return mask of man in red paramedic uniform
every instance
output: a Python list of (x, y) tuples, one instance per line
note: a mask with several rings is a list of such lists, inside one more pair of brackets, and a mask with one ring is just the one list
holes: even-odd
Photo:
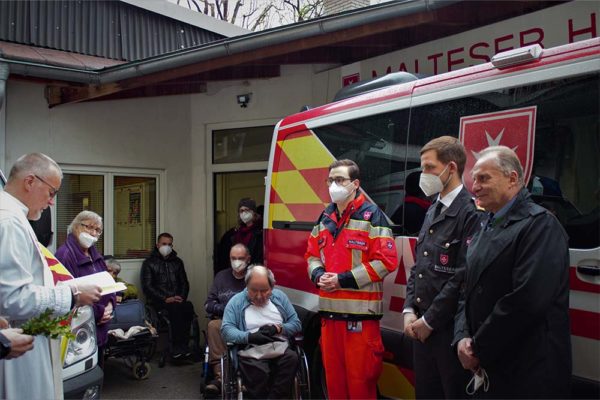
[(376, 205), (367, 202), (363, 194), (359, 193), (359, 168), (352, 160), (337, 160), (329, 166), (328, 184), (332, 202), (324, 211), (309, 238), (306, 256), (309, 277), (319, 288), (319, 311), (322, 317), (321, 344), (329, 399), (374, 399), (377, 395), (377, 381), (382, 369), (383, 346), (378, 322), (383, 314), (383, 278), (397, 267), (397, 254), (393, 236), (385, 215)]

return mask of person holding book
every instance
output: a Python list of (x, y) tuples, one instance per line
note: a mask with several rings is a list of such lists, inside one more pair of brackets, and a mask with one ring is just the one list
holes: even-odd
[[(75, 217), (67, 229), (68, 234), (66, 242), (57, 249), (56, 258), (68, 269), (72, 276), (76, 278), (101, 272), (108, 270), (102, 255), (94, 246), (103, 231), (102, 219), (96, 212), (84, 210)], [(103, 368), (103, 352), (108, 339), (108, 332), (116, 300), (116, 294), (112, 293), (103, 296), (93, 307), (97, 327), (96, 332), (99, 351), (99, 365)]]
[[(79, 285), (68, 284), (55, 285), (52, 271), (28, 220), (38, 220), (44, 209), (52, 205), (61, 185), (62, 173), (57, 163), (49, 157), (41, 153), (31, 153), (19, 157), (12, 166), (6, 185), (0, 192), (0, 285), (0, 315), (8, 316), (12, 326), (19, 328), (28, 320), (38, 316), (50, 308), (54, 316), (60, 316), (69, 312), (74, 306), (89, 305), (101, 298), (98, 285), (83, 284)], [(0, 360), (0, 399), (26, 399), (63, 398), (62, 371), (62, 361), (60, 355), (60, 341), (40, 335), (34, 337), (34, 347), (17, 359)]]

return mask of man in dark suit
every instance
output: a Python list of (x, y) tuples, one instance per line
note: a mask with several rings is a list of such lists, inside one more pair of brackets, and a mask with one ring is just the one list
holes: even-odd
[(423, 172), (420, 176), (419, 186), (427, 196), (437, 195), (435, 201), (425, 215), (416, 246), (416, 261), (409, 276), (404, 312), (404, 333), (416, 340), (413, 344), (416, 399), (450, 398), (454, 399), (467, 397), (464, 390), (470, 376), (461, 366), (451, 346), (454, 333), (454, 319), (465, 272), (467, 247), (473, 234), (479, 227), (479, 221), (482, 213), (477, 211), (473, 198), (463, 186), (461, 180), (466, 161), (465, 149), (457, 138), (443, 135), (428, 142), (421, 150), (421, 165)]
[(569, 322), (569, 253), (567, 236), (555, 216), (531, 200), (529, 192), (524, 188), (523, 169), (514, 151), (504, 146), (496, 146), (483, 150), (473, 169), (473, 191), (480, 206), (489, 212), (488, 220), (473, 238), (468, 250), (464, 297), (459, 306), (455, 329), (455, 341), (459, 358), (464, 368), (475, 372), (486, 381), (475, 395), (492, 398), (568, 398), (571, 373), (571, 352)]

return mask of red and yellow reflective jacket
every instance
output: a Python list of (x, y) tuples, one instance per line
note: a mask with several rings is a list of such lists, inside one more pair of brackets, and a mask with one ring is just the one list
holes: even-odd
[(385, 276), (396, 269), (398, 262), (396, 248), (392, 232), (383, 213), (376, 205), (366, 202), (364, 195), (360, 194), (345, 209), (343, 215), (339, 217), (335, 203), (329, 205), (324, 211), (311, 233), (305, 258), (308, 264), (308, 275), (315, 285), (323, 273), (328, 272), (337, 273), (341, 289), (330, 292), (319, 290), (319, 313), (335, 319), (361, 320), (366, 319), (380, 319), (383, 314), (383, 280)]

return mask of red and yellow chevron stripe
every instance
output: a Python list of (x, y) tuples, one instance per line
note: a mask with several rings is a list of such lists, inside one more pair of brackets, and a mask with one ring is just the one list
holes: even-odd
[(327, 186), (325, 182), (328, 175), (328, 167), (335, 159), (313, 133), (308, 130), (289, 134), (284, 140), (278, 140), (274, 156), (274, 165), (278, 167), (272, 172), (269, 217), (269, 228), (272, 228), (272, 221), (316, 221), (318, 217), (330, 200)]
[(73, 277), (63, 264), (44, 246), (38, 242), (38, 246), (42, 254), (46, 260), (49, 267), (53, 275), (54, 285), (59, 281), (64, 281), (68, 280), (73, 279)]

